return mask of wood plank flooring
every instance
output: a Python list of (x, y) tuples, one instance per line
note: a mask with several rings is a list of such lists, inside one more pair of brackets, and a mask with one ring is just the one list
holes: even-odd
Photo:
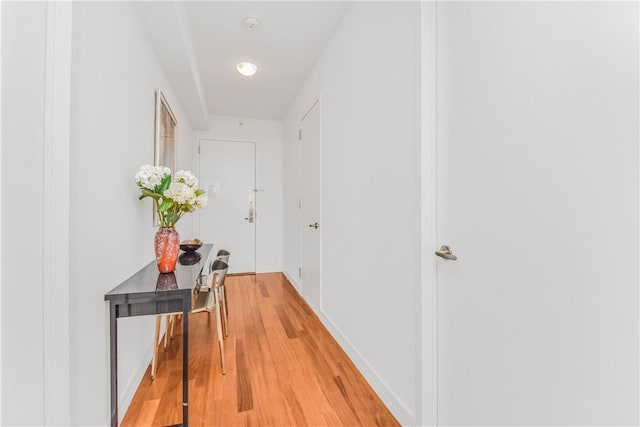
[[(222, 375), (214, 314), (200, 313), (191, 315), (189, 323), (189, 425), (197, 426), (400, 426), (398, 423), (317, 318), (281, 273), (228, 277), (226, 281), (229, 310), (229, 335), (225, 342), (226, 375)], [(160, 348), (157, 376), (152, 382), (148, 368), (121, 426), (164, 426), (181, 423), (182, 372), (181, 323), (175, 327), (174, 339), (165, 352)]]

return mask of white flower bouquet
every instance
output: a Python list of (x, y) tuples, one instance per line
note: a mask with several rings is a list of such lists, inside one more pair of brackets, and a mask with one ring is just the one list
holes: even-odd
[(143, 165), (135, 176), (136, 183), (141, 191), (140, 200), (146, 197), (152, 198), (160, 221), (160, 227), (173, 227), (183, 214), (207, 206), (207, 195), (203, 190), (198, 188), (198, 180), (191, 172), (182, 170), (172, 175), (170, 168), (162, 166)]

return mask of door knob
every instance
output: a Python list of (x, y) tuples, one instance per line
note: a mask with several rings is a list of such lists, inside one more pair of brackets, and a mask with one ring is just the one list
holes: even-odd
[(451, 260), (457, 260), (457, 256), (453, 254), (451, 248), (446, 245), (442, 245), (439, 251), (435, 251), (435, 255), (436, 255), (444, 259)]
[(313, 228), (318, 229), (319, 225), (319, 224), (320, 223), (316, 222), (313, 224), (309, 224), (309, 227)]

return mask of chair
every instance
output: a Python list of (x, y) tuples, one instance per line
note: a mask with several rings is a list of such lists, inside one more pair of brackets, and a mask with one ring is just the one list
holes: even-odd
[[(229, 264), (230, 252), (224, 249), (220, 249), (217, 253), (217, 259)], [(223, 296), (223, 309), (225, 316), (225, 324), (228, 323), (227, 297), (226, 288), (223, 284), (222, 288)], [(226, 328), (225, 329), (225, 336), (228, 336)]]
[[(223, 375), (226, 374), (224, 355), (224, 342), (223, 330), (226, 326), (222, 312), (223, 308), (222, 299), (222, 292), (220, 285), (224, 283), (227, 270), (226, 263), (225, 268), (216, 270), (211, 269), (204, 283), (200, 283), (192, 298), (192, 308), (190, 313), (197, 313), (205, 311), (210, 312), (215, 311), (219, 346), (220, 350), (222, 370)], [(157, 316), (156, 322), (154, 348), (151, 370), (151, 379), (154, 380), (157, 370), (157, 365), (159, 344), (158, 342), (160, 333), (162, 316)], [(173, 327), (175, 322), (175, 318), (182, 313), (170, 313), (166, 315), (166, 326), (164, 344), (165, 349), (167, 345), (167, 337), (170, 335), (173, 339)]]
[(223, 329), (224, 337), (228, 337), (228, 330), (227, 326), (228, 320), (227, 304), (226, 299), (226, 290), (224, 285), (226, 276), (228, 269), (228, 264), (220, 259), (215, 259), (211, 265), (211, 271), (215, 273), (214, 279), (214, 283), (212, 283), (210, 287), (218, 289), (221, 304), (223, 323)]
[(227, 327), (224, 298), (223, 288), (228, 267), (226, 263), (219, 261), (224, 265), (216, 264), (219, 260), (215, 260), (211, 267), (211, 273), (208, 275), (206, 283), (211, 297), (207, 309), (210, 312), (215, 310), (219, 347), (221, 359), (222, 370), (223, 376), (226, 372), (224, 354), (224, 340), (227, 335), (226, 331)]

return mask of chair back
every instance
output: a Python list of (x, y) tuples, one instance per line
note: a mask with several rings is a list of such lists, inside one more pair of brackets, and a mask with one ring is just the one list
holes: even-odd
[(218, 251), (217, 255), (217, 259), (222, 261), (228, 264), (229, 262), (230, 252), (224, 249), (222, 249)]
[(213, 289), (224, 285), (224, 282), (228, 268), (228, 264), (221, 260), (218, 259), (213, 261), (210, 269), (211, 273), (208, 278), (209, 280), (209, 287)]

